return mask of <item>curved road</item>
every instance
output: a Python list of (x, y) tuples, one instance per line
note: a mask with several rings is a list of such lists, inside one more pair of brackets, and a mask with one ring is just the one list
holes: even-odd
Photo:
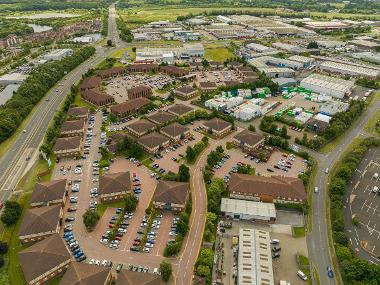
[[(38, 148), (43, 140), (47, 129), (56, 111), (64, 100), (72, 85), (76, 83), (87, 70), (95, 66), (99, 63), (107, 56), (117, 48), (105, 48), (97, 44), (96, 47), (96, 54), (68, 74), (65, 79), (60, 82), (63, 86), (57, 85), (50, 90), (35, 108), (34, 113), (28, 118), (29, 120), (25, 128), (26, 132), (21, 132), (18, 136), (15, 141), (5, 154), (0, 159), (0, 200), (3, 201), (7, 200), (21, 178), (28, 164), (27, 157), (34, 158), (38, 152)], [(108, 33), (113, 40), (118, 45), (120, 42), (116, 30), (114, 5), (109, 8), (109, 16)], [(58, 92), (54, 92), (57, 88)], [(45, 101), (48, 97), (49, 101)]]
[(327, 266), (332, 266), (332, 260), (328, 246), (329, 244), (328, 237), (331, 233), (327, 229), (326, 221), (327, 223), (327, 208), (328, 204), (326, 202), (328, 193), (327, 191), (328, 175), (325, 174), (325, 169), (327, 168), (331, 169), (341, 156), (347, 149), (354, 139), (359, 136), (366, 137), (370, 136), (363, 130), (366, 124), (380, 107), (380, 101), (376, 101), (364, 111), (364, 113), (352, 127), (346, 132), (341, 140), (341, 143), (332, 151), (324, 155), (317, 155), (318, 167), (315, 184), (319, 189), (319, 193), (315, 194), (311, 187), (313, 198), (312, 204), (313, 212), (313, 217), (312, 221), (313, 225), (312, 233), (307, 236), (308, 249), (311, 265), (316, 267), (320, 280), (320, 285), (327, 285), (340, 284), (335, 278), (333, 279), (328, 278), (326, 270)]

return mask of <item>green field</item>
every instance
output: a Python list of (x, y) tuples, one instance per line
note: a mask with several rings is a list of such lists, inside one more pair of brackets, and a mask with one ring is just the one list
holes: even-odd
[(205, 58), (209, 61), (216, 61), (223, 62), (229, 58), (233, 58), (235, 56), (234, 55), (225, 45), (221, 44), (205, 44)]
[[(151, 22), (164, 20), (175, 21), (177, 17), (187, 15), (191, 13), (194, 15), (200, 14), (205, 12), (218, 11), (229, 11), (234, 10), (252, 12), (259, 12), (272, 13), (281, 16), (285, 11), (281, 9), (246, 7), (220, 7), (216, 6), (212, 7), (191, 7), (191, 8), (178, 5), (171, 5), (166, 7), (154, 7), (134, 8), (119, 10), (119, 13), (131, 28)], [(336, 17), (343, 18), (357, 18), (362, 17), (380, 20), (380, 15), (358, 14), (325, 13), (319, 12), (310, 12), (311, 16), (332, 18)]]

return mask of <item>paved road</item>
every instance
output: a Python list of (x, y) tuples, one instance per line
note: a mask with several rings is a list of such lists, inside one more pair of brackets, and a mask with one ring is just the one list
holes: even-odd
[(332, 151), (322, 156), (318, 156), (318, 168), (316, 178), (315, 186), (319, 187), (319, 193), (314, 195), (312, 203), (313, 213), (313, 232), (307, 236), (309, 255), (310, 260), (313, 266), (315, 266), (319, 274), (320, 282), (321, 285), (327, 285), (340, 284), (334, 279), (328, 278), (326, 268), (332, 264), (332, 260), (328, 248), (328, 237), (329, 233), (326, 226), (326, 215), (327, 211), (325, 202), (328, 194), (327, 191), (328, 175), (325, 174), (325, 169), (327, 168), (331, 169), (354, 139), (359, 136), (362, 137), (368, 137), (368, 134), (364, 130), (365, 125), (380, 107), (380, 101), (376, 101), (373, 105), (369, 107), (349, 131), (344, 136), (339, 145)]
[[(107, 56), (117, 48), (104, 48), (98, 44), (96, 47), (96, 54), (91, 58), (79, 66), (67, 75), (65, 79), (60, 82), (63, 86), (56, 86), (47, 94), (35, 108), (36, 108), (25, 128), (26, 132), (19, 135), (12, 146), (9, 149), (0, 159), (0, 200), (4, 201), (8, 199), (24, 172), (28, 164), (27, 157), (33, 158), (38, 152), (38, 148), (42, 141), (49, 125), (56, 111), (65, 98), (70, 89), (71, 85), (76, 83), (88, 69), (95, 66), (99, 63)], [(116, 28), (114, 6), (110, 6), (109, 29), (108, 33), (119, 48), (120, 42)], [(49, 101), (44, 100), (49, 97)], [(58, 92), (55, 91), (57, 88)]]

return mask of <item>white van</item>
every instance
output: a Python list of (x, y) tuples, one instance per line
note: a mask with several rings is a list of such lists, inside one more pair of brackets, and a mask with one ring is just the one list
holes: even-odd
[(374, 193), (378, 193), (379, 189), (377, 186), (374, 186), (372, 192)]
[(329, 172), (329, 168), (326, 168), (325, 171), (326, 174), (330, 173)]
[(297, 273), (297, 274), (302, 280), (306, 281), (307, 280), (307, 276), (301, 271), (299, 270)]
[(269, 242), (272, 244), (278, 244), (281, 242), (277, 239), (273, 239)]
[(379, 176), (379, 174), (378, 173), (374, 173), (373, 178), (373, 179), (377, 180)]

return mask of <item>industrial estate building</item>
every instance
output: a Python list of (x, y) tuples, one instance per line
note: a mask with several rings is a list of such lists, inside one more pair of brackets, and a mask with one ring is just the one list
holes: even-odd
[(364, 77), (375, 78), (380, 75), (380, 68), (368, 66), (359, 65), (329, 61), (326, 61), (320, 64), (320, 70), (336, 73), (354, 76), (362, 76)]
[(267, 203), (251, 201), (243, 200), (236, 199), (222, 198), (221, 205), (221, 215), (226, 218), (253, 221), (257, 221), (274, 222), (276, 219), (276, 212), (275, 207), (273, 203)]
[(253, 229), (241, 228), (239, 231), (239, 240), (238, 263), (238, 285), (254, 285), (258, 284), (265, 285), (274, 285), (274, 281), (271, 251), (269, 231), (257, 230)]
[(43, 56), (43, 59), (47, 61), (56, 61), (61, 60), (64, 58), (73, 54), (73, 50), (71, 49), (56, 49)]
[(351, 91), (354, 86), (354, 82), (349, 80), (344, 80), (344, 79), (327, 76), (319, 74), (312, 74), (300, 82), (300, 86), (311, 90), (318, 93), (331, 96), (337, 98), (343, 98), (347, 95), (350, 95)]

